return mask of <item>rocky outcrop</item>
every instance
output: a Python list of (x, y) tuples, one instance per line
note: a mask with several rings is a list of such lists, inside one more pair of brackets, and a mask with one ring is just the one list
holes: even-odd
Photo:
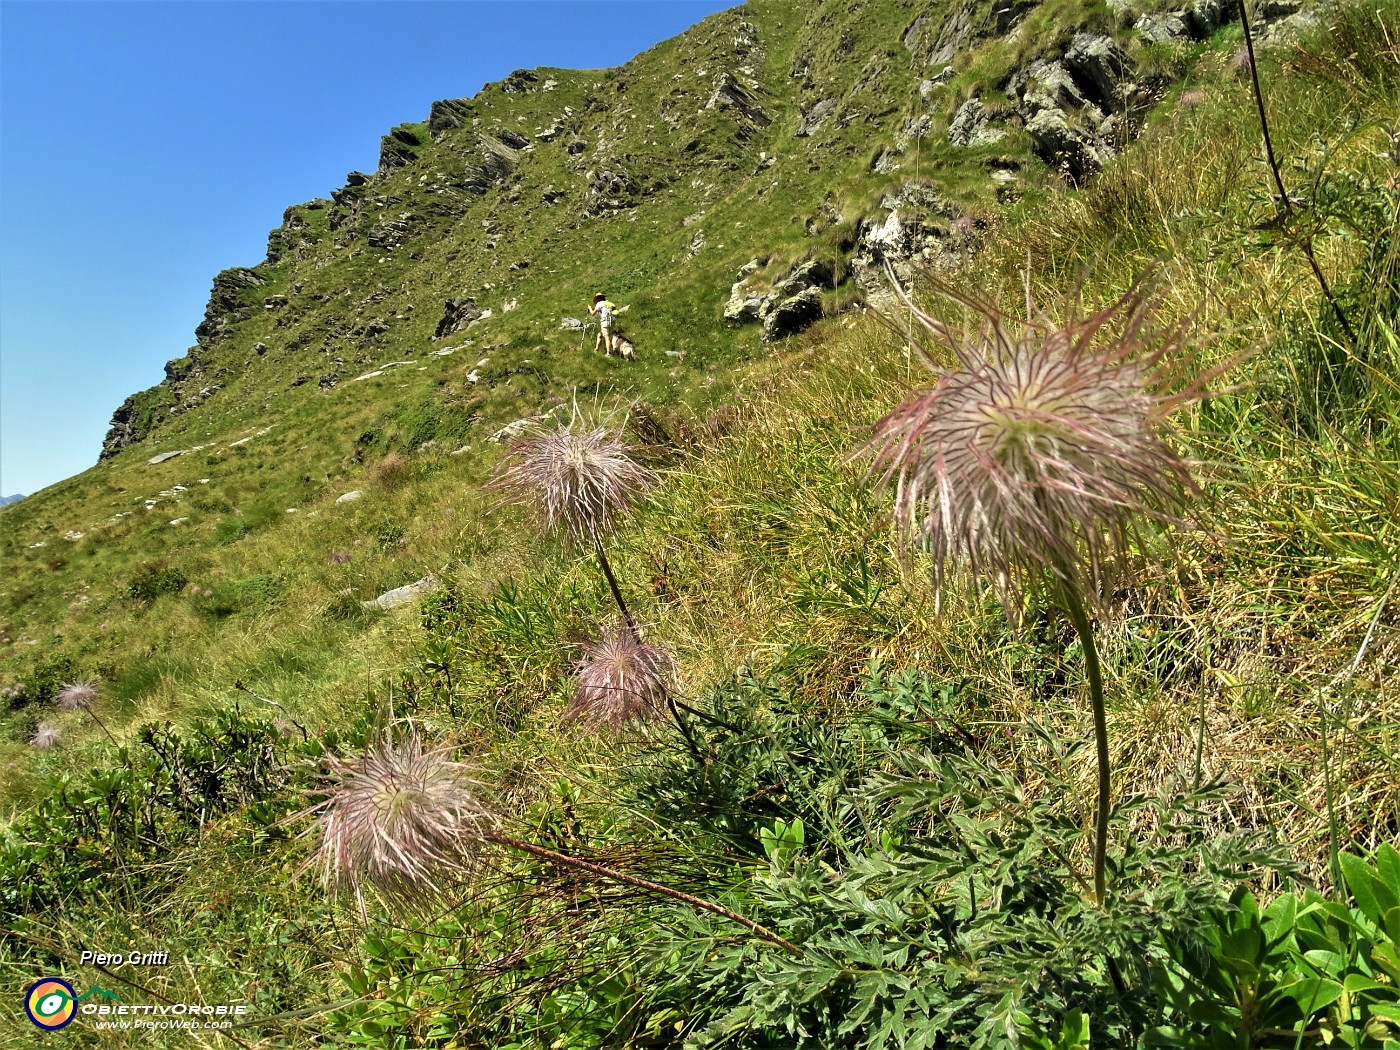
[(466, 123), (470, 121), (471, 103), (466, 99), (435, 100), (431, 105), (428, 123), (428, 131), (435, 141), (439, 141), (445, 132), (462, 127)]
[(822, 291), (834, 286), (834, 274), (830, 264), (824, 260), (812, 259), (794, 265), (765, 291), (750, 287), (749, 280), (761, 264), (755, 259), (740, 271), (738, 282), (733, 285), (723, 315), (726, 321), (734, 325), (761, 324), (763, 341), (783, 339), (802, 330), (823, 316)]
[(375, 177), (382, 179), (393, 171), (405, 167), (413, 162), (422, 143), (417, 133), (407, 126), (400, 126), (391, 130), (390, 134), (382, 137), (379, 162)]
[(1124, 97), (1123, 86), (1131, 77), (1133, 66), (1127, 55), (1112, 38), (1104, 35), (1081, 32), (1076, 35), (1064, 55), (1063, 62), (1087, 99), (1106, 112), (1117, 112), (1122, 109)]
[(213, 346), (224, 336), (229, 325), (252, 316), (253, 308), (246, 293), (263, 285), (266, 280), (253, 269), (235, 267), (220, 272), (215, 278), (203, 321), (196, 329), (196, 336), (200, 346)]
[(754, 88), (746, 84), (729, 71), (725, 70), (718, 74), (713, 92), (705, 105), (705, 109), (726, 111), (734, 117), (741, 140), (751, 138), (772, 123), (772, 119), (759, 103)]
[(949, 126), (948, 137), (952, 144), (965, 147), (976, 147), (994, 143), (1006, 135), (1006, 130), (991, 125), (989, 115), (979, 97), (972, 97), (965, 101), (958, 110)]
[(637, 201), (639, 190), (634, 179), (627, 173), (611, 169), (586, 172), (587, 188), (584, 200), (584, 212), (591, 217), (630, 207)]
[(461, 331), (482, 315), (476, 308), (477, 299), (472, 296), (465, 296), (460, 298), (448, 300), (444, 303), (444, 312), (435, 329), (434, 338), (441, 339)]
[(496, 136), (482, 134), (475, 137), (472, 143), (465, 152), (466, 166), (459, 185), (462, 190), (477, 195), (483, 194), (514, 172), (519, 162), (519, 152)]
[(821, 129), (835, 113), (837, 106), (837, 101), (832, 98), (821, 98), (803, 111), (798, 127), (794, 133), (794, 137), (802, 138), (811, 136)]

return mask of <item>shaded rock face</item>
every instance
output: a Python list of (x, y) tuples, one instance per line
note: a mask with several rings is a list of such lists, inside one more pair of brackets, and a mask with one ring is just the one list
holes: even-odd
[(812, 287), (803, 289), (796, 294), (776, 301), (771, 297), (765, 299), (759, 319), (763, 329), (763, 339), (767, 342), (787, 337), (801, 331), (822, 317), (822, 307), (821, 292), (819, 288)]
[(379, 162), (375, 177), (382, 178), (394, 170), (407, 166), (416, 158), (417, 149), (423, 144), (417, 134), (405, 127), (398, 127), (382, 138)]
[(741, 140), (749, 138), (772, 123), (772, 119), (759, 103), (754, 90), (727, 71), (722, 71), (717, 78), (715, 90), (705, 105), (705, 109), (728, 111), (735, 118)]
[(140, 439), (133, 425), (132, 417), (135, 404), (135, 394), (125, 400), (114, 412), (109, 424), (109, 429), (104, 438), (98, 462), (107, 460), (129, 445)]
[(471, 107), (469, 102), (463, 99), (436, 100), (431, 104), (428, 125), (429, 133), (436, 139), (444, 132), (461, 127), (470, 120)]
[(253, 270), (240, 267), (225, 270), (216, 275), (204, 319), (196, 330), (197, 341), (203, 346), (212, 346), (223, 336), (228, 326), (236, 321), (245, 320), (252, 314), (251, 304), (245, 300), (245, 293), (264, 284), (264, 279)]
[(1026, 124), (1026, 130), (1035, 142), (1038, 153), (1049, 162), (1061, 168), (1071, 181), (1078, 182), (1097, 170), (1112, 152), (1103, 140), (1071, 126), (1065, 112), (1057, 108), (1047, 108), (1039, 111)]
[(537, 72), (527, 69), (518, 69), (507, 76), (500, 84), (501, 89), (508, 93), (524, 93), (535, 89), (539, 86), (541, 78)]
[(447, 300), (444, 305), (444, 314), (436, 326), (434, 338), (439, 339), (459, 332), (480, 317), (480, 311), (476, 310), (476, 299), (470, 295), (457, 299)]
[(597, 216), (609, 211), (620, 210), (632, 206), (636, 201), (639, 191), (637, 184), (628, 173), (605, 169), (597, 171), (589, 171), (586, 175), (588, 186), (584, 200), (584, 213), (590, 216)]

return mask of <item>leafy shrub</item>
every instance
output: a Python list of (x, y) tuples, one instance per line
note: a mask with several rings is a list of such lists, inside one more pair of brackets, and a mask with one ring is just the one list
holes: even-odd
[(181, 592), (189, 581), (181, 570), (163, 561), (149, 561), (141, 564), (134, 570), (125, 590), (125, 595), (129, 598), (149, 604), (162, 594), (173, 594)]
[(1333, 1044), (1351, 1048), (1400, 1046), (1400, 853), (1384, 844), (1369, 865), (1359, 857), (1344, 854), (1339, 858), (1352, 906), (1308, 890), (1300, 897), (1285, 893), (1263, 909), (1243, 886), (1231, 898), (1229, 908), (1214, 909), (1204, 935), (1205, 952), (1195, 943), (1172, 942), (1175, 969), (1158, 972), (1162, 995), (1171, 1006), (1172, 1022), (1152, 1031), (1150, 1045), (1233, 1050), (1237, 1048)]
[(269, 826), (291, 809), (290, 800), (273, 796), (292, 776), (287, 759), (292, 753), (319, 754), (318, 742), (292, 744), (273, 724), (232, 710), (195, 723), (185, 732), (166, 724), (146, 724), (138, 734), (139, 747), (121, 748), (117, 764), (54, 778), (45, 799), (0, 834), (0, 916), (18, 916), (97, 899), (117, 887), (130, 894), (166, 873), (167, 865), (142, 863), (165, 858), (170, 849), (197, 841), (205, 825), (221, 814), (243, 806)]

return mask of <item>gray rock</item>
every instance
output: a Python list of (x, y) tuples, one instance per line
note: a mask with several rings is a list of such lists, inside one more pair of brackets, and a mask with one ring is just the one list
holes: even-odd
[(428, 124), (429, 132), (436, 137), (448, 130), (461, 127), (470, 118), (471, 104), (466, 99), (436, 100), (431, 104)]
[(1153, 44), (1178, 42), (1191, 39), (1192, 33), (1188, 12), (1183, 11), (1170, 11), (1142, 15), (1137, 20), (1134, 27), (1145, 41)]
[(1122, 105), (1122, 85), (1129, 77), (1132, 67), (1127, 55), (1109, 36), (1082, 32), (1075, 36), (1063, 59), (1064, 64), (1081, 88), (1086, 98), (1108, 111), (1114, 111)]
[(476, 310), (476, 299), (471, 295), (445, 301), (444, 312), (435, 329), (434, 339), (441, 339), (458, 332), (464, 329), (481, 316), (480, 311)]
[(717, 78), (715, 88), (705, 107), (709, 110), (721, 110), (729, 112), (735, 117), (741, 138), (749, 137), (772, 123), (772, 119), (760, 105), (753, 90), (727, 70), (721, 72)]
[(621, 210), (634, 205), (640, 190), (631, 176), (624, 172), (605, 169), (587, 172), (588, 187), (584, 202), (584, 213), (590, 216), (597, 216), (609, 211)]
[(1009, 80), (1007, 90), (1017, 101), (1017, 110), (1026, 121), (1042, 109), (1055, 108), (1066, 110), (1077, 109), (1085, 105), (1085, 99), (1074, 79), (1059, 61), (1036, 60), (1022, 70), (1016, 72)]
[(756, 323), (760, 320), (767, 297), (747, 290), (745, 282), (741, 281), (732, 287), (731, 295), (724, 308), (723, 317), (726, 322), (737, 325)]
[(1186, 12), (1193, 36), (1197, 39), (1205, 39), (1221, 26), (1227, 23), (1234, 15), (1235, 5), (1228, 0), (1196, 0)]
[(360, 602), (363, 607), (389, 610), (405, 604), (423, 595), (439, 589), (442, 583), (431, 573), (422, 579), (384, 593), (372, 600)]
[(912, 180), (907, 180), (881, 197), (880, 206), (887, 211), (893, 211), (901, 209), (919, 209), (936, 214), (953, 215), (952, 210), (946, 198), (935, 188), (924, 182)]
[(561, 320), (560, 329), (567, 331), (579, 331), (583, 330), (585, 326), (583, 321), (577, 318), (565, 316)]
[(958, 110), (949, 126), (948, 138), (955, 146), (972, 147), (994, 143), (1005, 135), (1004, 129), (991, 126), (989, 116), (979, 98), (974, 97), (967, 100)]
[(760, 319), (763, 327), (763, 340), (770, 341), (785, 338), (802, 330), (821, 318), (822, 314), (821, 291), (816, 288), (807, 288), (793, 296), (775, 303), (771, 298), (765, 299), (763, 313)]
[(353, 502), (361, 498), (364, 494), (362, 490), (352, 490), (338, 497), (335, 501), (337, 505)]
[(376, 173), (377, 177), (382, 178), (393, 171), (407, 166), (415, 160), (421, 141), (415, 133), (408, 128), (402, 126), (393, 129), (390, 134), (382, 137), (379, 163)]
[(176, 457), (186, 454), (193, 450), (188, 449), (182, 449), (158, 454), (148, 459), (148, 464), (155, 465)]
[(813, 259), (802, 263), (794, 268), (773, 287), (781, 298), (791, 298), (807, 288), (832, 288), (834, 275), (831, 267), (825, 260)]
[(1038, 153), (1051, 165), (1063, 170), (1070, 179), (1077, 182), (1098, 170), (1107, 152), (1103, 143), (1087, 136), (1081, 131), (1071, 126), (1064, 111), (1053, 108), (1039, 110), (1026, 124), (1026, 130), (1035, 142)]
[(837, 105), (837, 100), (830, 98), (822, 98), (804, 111), (798, 127), (794, 133), (794, 137), (808, 137), (820, 130), (828, 121), (835, 112)]

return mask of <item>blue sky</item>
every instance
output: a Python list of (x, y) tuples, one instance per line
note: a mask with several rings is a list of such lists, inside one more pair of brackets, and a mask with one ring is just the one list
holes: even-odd
[(485, 84), (521, 67), (599, 68), (617, 65), (736, 0), (636, 0), (632, 2), (495, 2), (394, 0), (155, 0), (143, 1), (0, 0), (0, 495), (33, 492), (95, 464), (111, 413), (127, 395), (161, 381), (163, 364), (192, 346), (215, 273), (229, 266), (258, 264), (286, 206), (331, 194), (352, 170), (374, 171), (381, 136), (398, 123), (424, 119), (434, 99), (472, 96)]

